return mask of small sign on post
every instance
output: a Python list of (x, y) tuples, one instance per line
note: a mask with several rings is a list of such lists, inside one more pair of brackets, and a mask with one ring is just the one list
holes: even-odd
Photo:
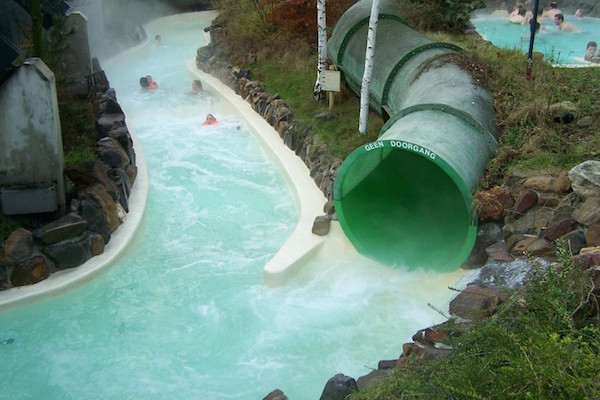
[[(330, 70), (322, 72), (322, 90), (328, 91), (329, 108), (330, 110), (333, 108), (334, 98), (334, 92), (340, 92), (340, 71)], [(332, 66), (330, 66), (330, 69), (335, 68)]]
[(340, 71), (322, 71), (322, 90), (329, 91), (340, 92)]

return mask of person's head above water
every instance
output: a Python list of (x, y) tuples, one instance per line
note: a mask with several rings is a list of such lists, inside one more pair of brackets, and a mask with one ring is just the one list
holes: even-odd
[(203, 90), (202, 84), (200, 80), (194, 80), (192, 84), (192, 88), (193, 92), (197, 93)]

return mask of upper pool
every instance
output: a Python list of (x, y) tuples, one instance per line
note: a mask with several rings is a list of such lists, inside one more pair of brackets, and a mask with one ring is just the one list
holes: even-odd
[[(540, 23), (542, 29), (535, 35), (534, 46), (534, 51), (543, 53), (546, 61), (556, 65), (576, 65), (580, 66), (591, 65), (583, 59), (586, 50), (586, 46), (589, 41), (595, 41), (600, 43), (600, 19), (596, 18), (586, 17), (579, 19), (572, 15), (566, 15), (564, 20), (573, 24), (579, 28), (580, 32), (560, 32), (552, 19), (546, 18)], [(471, 20), (477, 31), (484, 39), (489, 41), (497, 47), (509, 49), (515, 49), (527, 54), (529, 47), (529, 24), (521, 25), (508, 22), (506, 18), (481, 14), (473, 16)]]
[[(0, 399), (211, 399), (260, 399), (278, 387), (292, 400), (318, 399), (327, 380), (339, 372), (356, 378), (369, 373), (379, 360), (399, 357), (403, 345), (419, 329), (445, 320), (429, 303), (442, 310), (454, 294), (447, 286), (461, 286), (463, 272), (445, 274), (389, 268), (346, 257), (342, 251), (309, 263), (283, 287), (269, 288), (263, 284), (262, 269), (293, 231), (299, 214), (290, 187), (246, 126), (245, 116), (231, 113), (218, 97), (192, 95), (187, 63), (205, 42), (203, 28), (210, 22), (210, 14), (200, 13), (167, 18), (146, 26), (150, 37), (161, 33), (162, 45), (148, 43), (102, 64), (141, 146), (137, 154), (144, 157), (149, 171), (149, 196), (146, 214), (136, 240), (120, 260), (89, 283), (47, 300), (0, 312)], [(151, 74), (160, 87), (146, 92), (139, 87), (139, 76)], [(217, 116), (220, 125), (206, 127), (201, 124), (209, 111)]]

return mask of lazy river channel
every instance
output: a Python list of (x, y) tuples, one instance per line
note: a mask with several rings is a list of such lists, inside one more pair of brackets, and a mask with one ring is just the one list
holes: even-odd
[[(460, 286), (463, 273), (443, 274), (420, 270), (407, 272), (400, 268), (374, 267), (339, 255), (326, 262), (314, 259), (282, 287), (270, 288), (263, 284), (262, 269), (293, 231), (299, 215), (288, 183), (269, 160), (246, 125), (243, 115), (230, 114), (216, 97), (191, 94), (192, 77), (185, 66), (205, 40), (203, 28), (209, 24), (210, 14), (198, 13), (165, 18), (147, 26), (148, 36), (162, 35), (162, 44), (146, 43), (102, 64), (142, 148), (136, 149), (148, 166), (149, 192), (146, 212), (135, 241), (115, 264), (88, 283), (51, 298), (0, 312), (0, 399), (260, 399), (278, 387), (291, 399), (318, 399), (327, 380), (338, 372), (357, 378), (377, 367), (378, 360), (397, 358), (414, 332), (445, 319), (427, 303), (444, 310), (454, 294), (447, 286)], [(143, 91), (138, 77), (149, 74), (158, 82), (158, 89)], [(209, 111), (220, 121), (215, 127), (201, 125)]]

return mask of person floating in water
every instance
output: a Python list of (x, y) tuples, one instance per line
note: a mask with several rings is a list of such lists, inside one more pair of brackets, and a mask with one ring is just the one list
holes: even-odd
[(203, 125), (213, 125), (217, 124), (217, 119), (215, 118), (213, 114), (208, 114), (206, 117), (206, 119), (203, 123)]
[(157, 88), (158, 86), (156, 82), (153, 79), (151, 75), (146, 75), (148, 76), (141, 77), (139, 81), (141, 87), (145, 89), (150, 89)]
[(198, 94), (202, 92), (203, 90), (202, 84), (200, 80), (194, 80), (192, 83), (192, 90), (194, 94)]
[(161, 35), (157, 34), (154, 39), (154, 43), (159, 44), (161, 44), (162, 40)]
[(579, 32), (579, 29), (574, 25), (568, 22), (564, 22), (564, 15), (560, 13), (554, 16), (554, 22), (558, 27), (559, 31), (564, 32)]

